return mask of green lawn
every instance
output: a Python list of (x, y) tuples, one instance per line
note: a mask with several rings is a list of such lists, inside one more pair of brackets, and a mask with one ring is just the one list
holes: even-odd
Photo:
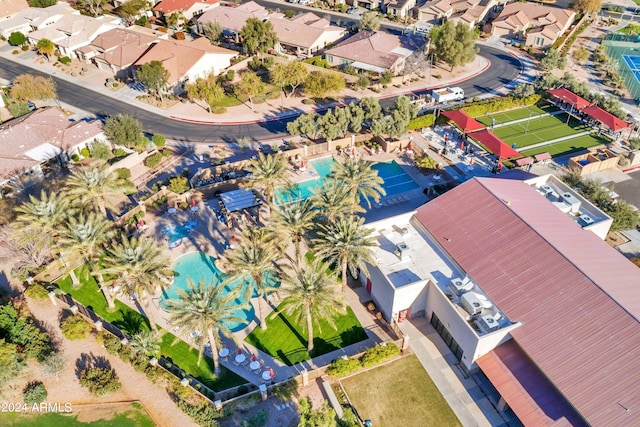
[(363, 419), (372, 419), (372, 426), (460, 426), (461, 424), (416, 357), (412, 355), (366, 372), (341, 380), (343, 386), (351, 402)]
[[(106, 301), (93, 276), (87, 274), (84, 267), (76, 272), (82, 284), (79, 288), (73, 288), (70, 276), (58, 281), (58, 286), (80, 303), (93, 309), (95, 313), (132, 335), (142, 330), (150, 330), (148, 319), (139, 313), (116, 299), (116, 306), (114, 310), (109, 310)], [(217, 391), (246, 383), (244, 379), (223, 367), (220, 376), (216, 378), (213, 372), (211, 359), (203, 358), (198, 366), (198, 353), (196, 349), (189, 349), (189, 345), (182, 341), (178, 341), (174, 346), (170, 345), (175, 341), (175, 336), (168, 332), (160, 330), (163, 334), (161, 345), (161, 354), (170, 359), (182, 369), (209, 387)]]
[(290, 366), (295, 364), (366, 339), (367, 335), (351, 309), (348, 306), (346, 314), (338, 316), (334, 320), (338, 330), (332, 328), (326, 321), (320, 321), (318, 325), (314, 325), (314, 349), (310, 355), (307, 351), (307, 334), (305, 325), (298, 325), (290, 318), (276, 310), (267, 317), (267, 331), (257, 328), (246, 338), (246, 342), (258, 348)]
[(492, 117), (496, 123), (504, 123), (529, 117), (531, 115), (538, 115), (558, 111), (558, 108), (549, 103), (543, 103), (543, 104), (531, 106), (500, 113), (495, 113), (480, 117), (477, 117), (476, 120), (485, 125), (490, 126), (492, 122)]
[(78, 415), (68, 414), (48, 413), (44, 413), (36, 415), (29, 415), (17, 413), (0, 413), (0, 425), (7, 427), (114, 427), (153, 427), (156, 425), (139, 403), (133, 402), (127, 411), (113, 413), (111, 418), (107, 419), (101, 419), (91, 422), (81, 422), (77, 420)]
[(539, 153), (548, 152), (553, 156), (565, 155), (583, 150), (583, 149), (603, 144), (607, 144), (611, 142), (611, 140), (603, 136), (598, 136), (594, 134), (591, 134), (564, 141), (549, 145), (539, 147), (529, 150), (521, 150), (522, 154), (526, 156), (532, 156)]
[(571, 118), (567, 124), (568, 115), (564, 114), (548, 116), (502, 127), (497, 127), (492, 132), (510, 146), (515, 143), (517, 149), (531, 145), (564, 137), (590, 130), (590, 126), (581, 125), (578, 120)]

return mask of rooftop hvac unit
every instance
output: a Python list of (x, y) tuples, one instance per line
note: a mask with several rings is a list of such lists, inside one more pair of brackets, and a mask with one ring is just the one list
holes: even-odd
[(558, 202), (552, 202), (552, 204), (558, 208), (561, 212), (565, 213), (569, 213), (571, 210), (571, 205), (568, 204), (562, 201)]
[(483, 308), (483, 303), (475, 292), (465, 292), (461, 297), (461, 303), (464, 309), (471, 315), (480, 314)]
[(485, 331), (490, 332), (495, 330), (499, 328), (499, 322), (491, 315), (486, 315), (481, 317), (478, 321), (480, 325)]
[(562, 194), (562, 201), (563, 201), (571, 207), (570, 212), (574, 213), (579, 211), (580, 205), (581, 204), (580, 200), (570, 193), (566, 192)]
[(397, 244), (394, 251), (394, 254), (401, 260), (403, 259), (403, 255), (408, 251), (408, 247), (405, 242), (401, 242)]
[(456, 278), (452, 279), (450, 283), (450, 290), (455, 294), (459, 296), (473, 289), (474, 285), (468, 277), (463, 278), (465, 279)]
[(595, 222), (594, 219), (589, 216), (590, 215), (582, 214), (584, 215), (580, 215), (578, 219), (578, 223), (583, 227), (592, 225)]
[(546, 196), (553, 192), (553, 190), (551, 186), (547, 185), (543, 185), (541, 186), (540, 186), (539, 190), (542, 194)]

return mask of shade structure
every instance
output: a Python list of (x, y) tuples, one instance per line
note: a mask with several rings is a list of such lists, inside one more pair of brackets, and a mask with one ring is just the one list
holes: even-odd
[(442, 113), (443, 115), (456, 123), (457, 126), (465, 132), (471, 132), (486, 128), (485, 126), (469, 116), (465, 112), (461, 110), (456, 110), (454, 111), (443, 111)]
[(505, 143), (495, 135), (486, 129), (477, 132), (473, 132), (470, 136), (482, 144), (494, 154), (500, 158), (505, 158), (520, 157), (522, 154)]
[(563, 102), (567, 103), (580, 110), (592, 104), (585, 99), (574, 93), (565, 88), (559, 88), (557, 89), (551, 89), (547, 91), (550, 95), (559, 100)]
[(253, 207), (258, 205), (258, 201), (256, 199), (254, 194), (251, 190), (245, 189), (240, 189), (220, 194), (221, 200), (228, 212), (232, 212)]
[(601, 123), (606, 126), (613, 131), (616, 132), (619, 130), (624, 129), (630, 126), (630, 124), (610, 113), (597, 106), (594, 105), (581, 110), (586, 114), (595, 120)]

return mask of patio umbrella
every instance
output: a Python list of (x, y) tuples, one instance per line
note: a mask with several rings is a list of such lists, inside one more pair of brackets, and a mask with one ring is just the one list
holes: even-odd
[(242, 351), (239, 347), (237, 350), (237, 354), (239, 355), (242, 354)]
[(252, 354), (251, 361), (255, 361), (256, 359), (256, 355), (254, 354)]
[(269, 371), (271, 378), (274, 378), (275, 377), (275, 373), (272, 367)]
[(196, 200), (194, 199), (192, 199), (192, 207), (195, 206), (196, 206)]
[(461, 141), (460, 146), (460, 150), (464, 150), (465, 144), (464, 146), (464, 141)]

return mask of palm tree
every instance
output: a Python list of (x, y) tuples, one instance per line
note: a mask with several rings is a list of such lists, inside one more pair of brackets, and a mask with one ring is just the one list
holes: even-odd
[(47, 59), (48, 62), (50, 57), (54, 53), (56, 48), (54, 43), (51, 40), (43, 38), (38, 41), (36, 45), (36, 48), (39, 53), (39, 54), (44, 55)]
[(283, 203), (277, 206), (271, 219), (277, 230), (286, 236), (294, 243), (295, 251), (295, 261), (300, 263), (301, 257), (300, 245), (308, 230), (312, 228), (317, 212), (309, 200), (297, 200), (290, 203)]
[(99, 215), (94, 211), (89, 211), (88, 215), (81, 211), (78, 215), (69, 216), (66, 224), (61, 233), (60, 240), (61, 245), (65, 248), (67, 255), (71, 260), (69, 271), (73, 284), (77, 286), (79, 283), (72, 266), (80, 262), (88, 264), (91, 273), (97, 277), (100, 289), (103, 293), (110, 309), (116, 307), (109, 292), (104, 283), (103, 276), (97, 273), (97, 259), (103, 253), (104, 245), (113, 235), (114, 232), (111, 223), (103, 217)]
[(257, 157), (252, 159), (249, 164), (248, 168), (251, 173), (248, 179), (248, 187), (253, 188), (261, 188), (264, 192), (264, 196), (268, 203), (274, 203), (274, 195), (276, 186), (286, 184), (288, 180), (286, 175), (287, 163), (286, 159), (280, 154), (271, 155), (260, 152)]
[(149, 357), (158, 355), (160, 351), (160, 341), (158, 335), (152, 332), (148, 331), (141, 331), (132, 336), (130, 344), (131, 348), (135, 350), (136, 352), (144, 355)]
[(228, 284), (237, 282), (248, 283), (243, 297), (245, 301), (249, 301), (255, 288), (258, 295), (258, 320), (262, 329), (268, 328), (264, 319), (263, 300), (269, 294), (277, 289), (269, 282), (277, 277), (279, 267), (277, 263), (281, 256), (281, 252), (271, 231), (264, 228), (245, 229), (237, 246), (224, 252), (225, 273), (230, 276), (224, 283)]
[(323, 216), (326, 222), (333, 223), (339, 215), (344, 215), (348, 213), (366, 213), (365, 209), (359, 205), (355, 199), (351, 194), (349, 188), (332, 179), (328, 179), (323, 186), (317, 188), (310, 198), (312, 205), (318, 209), (318, 216)]
[(69, 204), (69, 200), (60, 192), (47, 192), (42, 189), (39, 199), (31, 194), (28, 201), (15, 208), (19, 214), (14, 224), (14, 229), (17, 230), (19, 241), (25, 241), (35, 239), (45, 239), (48, 245), (57, 247), (57, 239), (60, 233), (61, 226), (67, 217)]
[[(171, 274), (167, 267), (170, 261), (168, 257), (163, 255), (162, 251), (151, 239), (143, 238), (139, 239), (134, 237), (129, 238), (123, 237), (120, 241), (109, 248), (106, 256), (103, 260), (103, 268), (96, 274), (111, 274), (118, 275), (124, 293), (133, 298), (135, 296), (136, 304), (139, 299), (143, 300), (146, 307), (149, 307), (149, 297), (155, 293), (158, 282), (166, 282)], [(150, 309), (145, 311), (153, 331), (157, 332), (156, 322)], [(142, 307), (138, 305), (139, 311), (143, 311)]]
[(101, 167), (83, 168), (74, 171), (67, 181), (68, 192), (70, 196), (77, 196), (81, 205), (85, 206), (95, 204), (102, 214), (107, 217), (106, 207), (108, 198), (122, 192), (122, 184), (115, 173), (109, 173), (106, 165)]
[[(187, 277), (187, 290), (180, 290), (180, 298), (167, 301), (166, 310), (170, 313), (171, 323), (176, 326), (187, 330), (204, 332), (212, 353), (215, 374), (219, 375), (220, 371), (218, 359), (218, 349), (220, 345), (220, 335), (233, 339), (233, 334), (226, 325), (230, 322), (242, 322), (242, 319), (235, 315), (235, 311), (243, 307), (235, 301), (240, 293), (241, 287), (236, 287), (227, 293), (223, 284), (216, 284), (213, 279), (208, 285), (202, 280), (196, 285), (190, 277)], [(204, 345), (199, 345), (199, 364), (203, 353)], [(203, 336), (199, 336), (198, 345), (202, 344)]]
[(375, 229), (363, 227), (364, 218), (354, 216), (340, 217), (333, 223), (321, 224), (318, 233), (318, 238), (313, 241), (315, 254), (330, 264), (341, 267), (342, 287), (344, 294), (347, 284), (347, 268), (355, 278), (359, 269), (368, 274), (366, 263), (375, 264), (375, 256), (372, 248), (377, 246), (377, 241), (372, 234)]
[(308, 344), (307, 349), (310, 353), (314, 348), (313, 339), (313, 321), (321, 318), (335, 328), (333, 318), (345, 307), (334, 276), (328, 273), (325, 264), (317, 259), (309, 266), (301, 263), (293, 267), (293, 274), (284, 276), (281, 289), (285, 296), (280, 307), (283, 312), (288, 315), (294, 315), (297, 322), (301, 325), (304, 318), (307, 328)]
[(359, 204), (359, 199), (365, 199), (369, 207), (371, 207), (369, 199), (373, 199), (377, 203), (381, 196), (387, 195), (382, 185), (384, 181), (372, 167), (373, 163), (362, 159), (348, 159), (345, 163), (338, 162), (334, 163), (334, 167), (330, 176), (334, 179), (342, 184), (347, 186), (354, 198), (356, 203)]

